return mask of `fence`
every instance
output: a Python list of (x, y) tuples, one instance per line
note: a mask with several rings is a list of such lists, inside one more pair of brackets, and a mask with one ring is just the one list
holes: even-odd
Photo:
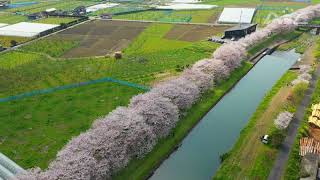
[(36, 90), (29, 92), (3, 98), (0, 98), (0, 102), (7, 102), (33, 96), (51, 93), (56, 91), (68, 89), (75, 88), (83, 86), (89, 85), (106, 82), (111, 82), (126, 86), (135, 88), (147, 91), (151, 89), (150, 88), (142, 85), (137, 84), (111, 78), (107, 77), (108, 78), (103, 78), (95, 80), (77, 83), (72, 84), (68, 85), (51, 88), (40, 90)]

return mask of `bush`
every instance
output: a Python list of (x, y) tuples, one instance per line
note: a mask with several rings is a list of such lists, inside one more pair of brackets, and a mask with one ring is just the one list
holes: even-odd
[(286, 136), (286, 134), (284, 130), (275, 129), (271, 134), (270, 137), (271, 135), (270, 145), (275, 148), (279, 148), (281, 145)]
[(231, 155), (229, 154), (231, 153), (227, 152), (221, 155), (220, 156), (220, 161), (221, 163), (225, 160)]

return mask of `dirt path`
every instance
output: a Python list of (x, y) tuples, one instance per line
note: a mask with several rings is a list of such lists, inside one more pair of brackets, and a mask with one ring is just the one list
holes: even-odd
[(320, 66), (318, 66), (317, 69), (310, 82), (310, 85), (308, 89), (305, 93), (304, 100), (303, 98), (302, 102), (298, 108), (292, 121), (288, 128), (288, 134), (281, 146), (278, 153), (277, 157), (272, 170), (268, 178), (270, 180), (280, 180), (284, 172), (286, 165), (287, 162), (298, 131), (300, 124), (304, 117), (305, 112), (309, 105), (311, 101), (311, 97), (315, 89), (316, 84), (317, 80), (320, 75)]

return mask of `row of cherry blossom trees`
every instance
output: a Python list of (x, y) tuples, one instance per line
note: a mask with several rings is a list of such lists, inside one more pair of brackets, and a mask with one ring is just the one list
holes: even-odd
[(225, 44), (215, 51), (211, 58), (199, 61), (190, 68), (184, 71), (178, 78), (164, 82), (156, 86), (150, 91), (146, 93), (138, 95), (132, 98), (128, 107), (119, 107), (103, 118), (96, 120), (91, 128), (77, 137), (74, 137), (57, 155), (56, 159), (50, 163), (49, 168), (43, 171), (38, 168), (30, 169), (27, 173), (18, 175), (18, 179), (25, 180), (53, 180), (62, 179), (68, 180), (111, 179), (112, 175), (124, 167), (134, 158), (141, 158), (150, 152), (160, 138), (167, 136), (177, 123), (181, 112), (189, 108), (198, 100), (202, 93), (213, 87), (215, 83), (228, 77), (232, 71), (240, 66), (246, 55), (246, 51), (250, 47), (275, 33), (283, 33), (294, 30), (299, 22), (308, 21), (316, 17), (320, 17), (320, 5), (315, 5), (297, 11), (291, 14), (280, 17), (264, 28), (238, 41)]

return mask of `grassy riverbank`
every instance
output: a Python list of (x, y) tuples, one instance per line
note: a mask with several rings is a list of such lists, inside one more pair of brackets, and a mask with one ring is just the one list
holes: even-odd
[(307, 87), (306, 85), (299, 85), (295, 87), (287, 86), (287, 84), (297, 77), (297, 72), (289, 71), (282, 77), (265, 97), (250, 120), (248, 124), (241, 132), (238, 140), (230, 152), (226, 153), (224, 156), (224, 160), (220, 168), (213, 179), (242, 179), (245, 177), (249, 179), (266, 179), (271, 169), (277, 153), (277, 147), (270, 145), (266, 146), (260, 142), (259, 137), (264, 134), (271, 134), (276, 131), (272, 120), (281, 112), (286, 111), (294, 112), (297, 106), (300, 102)]
[(228, 80), (222, 82), (213, 89), (204, 94), (199, 101), (195, 104), (189, 110), (185, 112), (186, 115), (180, 120), (176, 127), (173, 131), (168, 137), (161, 140), (159, 142), (152, 152), (148, 154), (145, 158), (133, 160), (125, 169), (118, 173), (119, 174), (113, 178), (116, 179), (145, 179), (149, 175), (151, 171), (159, 165), (177, 146), (184, 138), (188, 133), (201, 119), (212, 107), (212, 106), (218, 102), (221, 97), (233, 87), (235, 83), (239, 80), (249, 71), (253, 64), (248, 63), (244, 63), (242, 67), (238, 69), (233, 72)]

